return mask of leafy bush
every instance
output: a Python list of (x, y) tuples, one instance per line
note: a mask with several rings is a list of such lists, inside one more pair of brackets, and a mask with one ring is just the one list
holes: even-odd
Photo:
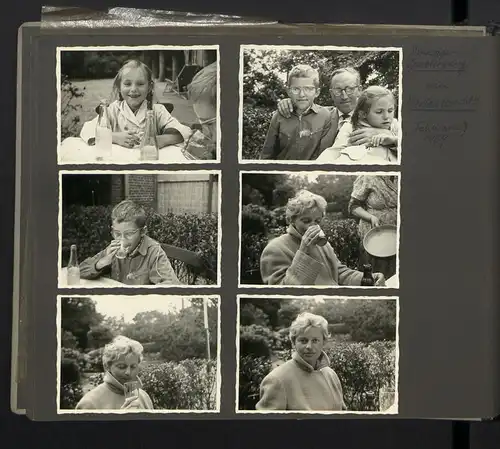
[(260, 107), (249, 104), (243, 104), (243, 125), (242, 148), (242, 155), (244, 159), (259, 159), (264, 144), (268, 129), (274, 110), (267, 107)]
[(240, 356), (239, 373), (239, 410), (254, 410), (260, 396), (260, 385), (265, 376), (271, 371), (272, 365), (270, 360), (266, 357), (257, 357), (249, 355), (251, 356)]
[(360, 245), (360, 238), (357, 229), (357, 222), (352, 219), (342, 219), (344, 220), (332, 219), (328, 214), (320, 225), (333, 248), (339, 260), (352, 269), (357, 269)]
[[(172, 245), (192, 251), (200, 255), (212, 272), (217, 272), (218, 223), (216, 214), (192, 214), (176, 215), (171, 213), (167, 214), (159, 214), (151, 209), (147, 209), (147, 224), (149, 236), (161, 243)], [(71, 244), (76, 244), (78, 248), (79, 261), (96, 254), (107, 246), (111, 240), (110, 229), (112, 206), (83, 206), (75, 205), (67, 207), (63, 214), (62, 261), (65, 266), (69, 259)], [(206, 283), (213, 283), (207, 279)]]
[(86, 371), (89, 367), (89, 363), (87, 359), (85, 354), (75, 349), (62, 347), (61, 350), (61, 355), (62, 359), (73, 360), (77, 365), (79, 370), (82, 372)]
[(95, 373), (88, 376), (88, 384), (93, 388), (94, 388), (103, 383), (104, 376), (104, 372), (98, 372), (100, 373)]
[(104, 368), (102, 362), (102, 356), (104, 348), (100, 348), (91, 351), (86, 354), (86, 357), (89, 365), (88, 367), (88, 371), (96, 373), (100, 373), (103, 372)]
[(273, 341), (273, 333), (269, 328), (255, 324), (240, 327), (240, 354), (244, 356), (251, 355), (258, 357), (263, 356), (269, 356), (271, 353), (271, 348)]
[(78, 345), (78, 341), (76, 337), (74, 336), (72, 332), (63, 329), (62, 334), (61, 341), (61, 345), (63, 348), (67, 348), (76, 349)]
[(60, 391), (60, 409), (74, 409), (80, 400), (83, 396), (83, 392), (81, 386), (78, 384), (71, 383), (67, 384), (61, 384)]
[[(355, 411), (378, 411), (378, 393), (381, 388), (387, 387), (394, 387), (395, 371), (395, 343), (378, 341), (368, 344), (349, 342), (337, 342), (325, 351), (331, 360), (331, 366), (339, 377), (342, 385), (344, 397), (348, 410)], [(259, 391), (262, 380), (272, 369), (270, 357), (240, 354), (239, 389), (239, 407), (246, 410), (254, 408), (259, 399)], [(290, 348), (274, 352), (279, 355), (282, 360), (289, 360), (292, 352)]]
[(80, 376), (79, 357), (74, 353), (79, 351), (68, 350), (66, 351), (67, 359), (64, 355), (61, 361), (60, 378), (60, 389), (59, 400), (61, 409), (74, 409), (76, 405), (83, 395), (83, 392), (80, 386)]
[(216, 406), (216, 362), (197, 359), (187, 359), (179, 363), (171, 362), (147, 366), (142, 369), (140, 374), (144, 389), (152, 399), (155, 409), (178, 410), (213, 410)]
[(349, 410), (357, 411), (362, 410), (378, 410), (378, 392), (380, 388), (389, 385), (393, 385), (395, 370), (395, 360), (394, 356), (395, 342), (379, 342), (367, 344), (352, 342), (339, 342), (326, 351), (331, 361), (331, 365), (340, 378), (343, 388), (344, 398)]
[(79, 131), (80, 121), (80, 117), (77, 112), (83, 107), (80, 102), (74, 102), (75, 99), (79, 99), (85, 95), (84, 88), (83, 91), (77, 87), (69, 80), (67, 75), (62, 74), (61, 83), (61, 139), (63, 140), (68, 137), (77, 135)]
[(263, 234), (256, 234), (242, 233), (241, 238), (241, 260), (240, 273), (241, 283), (246, 284), (261, 284), (263, 283), (260, 272), (260, 258), (263, 251), (268, 242), (267, 237)]
[(291, 343), (289, 335), (289, 328), (285, 328), (274, 332), (272, 346), (273, 352), (282, 351), (287, 351), (291, 349)]
[[(149, 235), (154, 239), (162, 243), (172, 245), (192, 251), (199, 255), (213, 273), (217, 273), (218, 224), (217, 214), (191, 214), (177, 215), (172, 213), (164, 214), (159, 214), (149, 209), (147, 222)], [(216, 283), (211, 281), (205, 280), (209, 283)]]

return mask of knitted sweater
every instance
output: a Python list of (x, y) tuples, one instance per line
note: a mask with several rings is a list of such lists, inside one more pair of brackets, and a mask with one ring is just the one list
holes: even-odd
[(337, 375), (330, 366), (330, 361), (327, 355), (323, 352), (320, 357), (316, 368), (314, 368), (298, 355), (294, 353), (291, 360), (276, 368), (263, 379), (260, 388), (260, 400), (256, 406), (256, 410), (269, 410), (326, 411), (335, 411), (346, 410), (341, 384)]
[(265, 284), (274, 285), (360, 285), (363, 273), (349, 268), (340, 262), (329, 243), (322, 247), (313, 244), (308, 255), (300, 250), (301, 236), (293, 226), (289, 226), (287, 233), (270, 241), (262, 253), (260, 263), (261, 276)]
[[(125, 401), (124, 386), (113, 376), (107, 371), (104, 376), (103, 383), (98, 386), (84, 395), (77, 405), (75, 409), (106, 410), (117, 410), (121, 408)], [(141, 388), (139, 390), (139, 401), (142, 409), (154, 409), (153, 404), (148, 394)], [(142, 387), (142, 383), (138, 380)]]

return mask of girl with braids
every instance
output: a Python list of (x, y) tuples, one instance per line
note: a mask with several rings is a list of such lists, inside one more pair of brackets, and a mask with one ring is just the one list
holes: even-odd
[[(147, 110), (154, 110), (157, 128), (158, 144), (160, 148), (181, 143), (187, 140), (192, 133), (190, 128), (182, 124), (169, 113), (164, 106), (153, 102), (154, 83), (151, 69), (145, 64), (138, 60), (130, 60), (125, 62), (118, 72), (114, 80), (111, 98), (108, 108), (108, 116), (111, 123), (113, 144), (129, 148), (133, 148), (139, 145), (145, 127)], [(97, 117), (83, 125), (80, 136), (88, 145), (94, 145)]]
[[(327, 149), (322, 156), (339, 163), (344, 161), (338, 160), (341, 156), (345, 161), (380, 162), (397, 162), (397, 148), (399, 129), (398, 121), (394, 118), (395, 106), (394, 96), (390, 90), (380, 86), (370, 86), (363, 91), (358, 99), (350, 122), (346, 122), (340, 129), (333, 146)], [(380, 133), (373, 136), (368, 145), (349, 146), (349, 137), (352, 132), (367, 127), (379, 129)]]

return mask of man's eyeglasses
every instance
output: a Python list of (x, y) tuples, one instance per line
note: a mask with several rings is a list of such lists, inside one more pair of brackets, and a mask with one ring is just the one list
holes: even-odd
[(111, 231), (111, 235), (112, 235), (114, 239), (119, 239), (122, 237), (128, 240), (129, 239), (133, 238), (141, 229), (141, 228), (138, 229), (129, 231), (125, 231), (122, 235), (122, 233), (113, 229)]
[(314, 86), (304, 86), (302, 87), (291, 87), (289, 88), (290, 92), (296, 95), (297, 95), (302, 92), (303, 92), (306, 94), (312, 94), (316, 92), (316, 87)]
[(358, 85), (356, 86), (350, 86), (343, 89), (337, 88), (332, 88), (331, 91), (335, 96), (341, 96), (344, 91), (348, 96), (349, 96), (353, 94), (359, 86)]

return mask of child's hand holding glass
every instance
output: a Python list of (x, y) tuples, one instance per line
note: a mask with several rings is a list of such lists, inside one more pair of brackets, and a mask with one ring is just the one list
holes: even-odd
[(112, 260), (116, 253), (120, 250), (121, 246), (121, 244), (120, 240), (112, 240), (109, 246), (107, 247), (103, 256), (96, 264), (96, 270), (100, 270), (110, 265), (111, 265)]

